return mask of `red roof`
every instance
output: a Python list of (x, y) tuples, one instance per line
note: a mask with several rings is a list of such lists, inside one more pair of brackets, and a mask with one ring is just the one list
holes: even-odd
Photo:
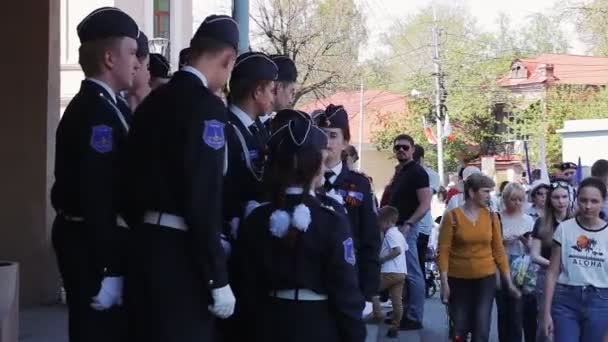
[[(378, 114), (397, 113), (405, 113), (407, 110), (406, 101), (406, 97), (392, 92), (376, 90), (367, 90), (363, 92), (363, 107), (364, 117), (362, 139), (362, 143), (371, 143), (371, 133), (375, 128), (378, 123)], [(317, 109), (325, 109), (329, 104), (340, 105), (344, 106), (349, 116), (349, 123), (351, 135), (351, 143), (358, 143), (360, 119), (359, 115), (361, 102), (361, 95), (360, 91), (345, 91), (336, 93), (332, 96), (299, 106), (299, 109), (310, 113)]]
[[(544, 84), (599, 85), (608, 85), (608, 57), (599, 57), (559, 54), (542, 54), (534, 59), (517, 59), (511, 64), (522, 63), (527, 70), (527, 78), (511, 78), (511, 73), (506, 74), (503, 78), (499, 80), (499, 85), (507, 87), (521, 85)], [(548, 65), (553, 67), (553, 78), (550, 74), (542, 74), (541, 69)]]

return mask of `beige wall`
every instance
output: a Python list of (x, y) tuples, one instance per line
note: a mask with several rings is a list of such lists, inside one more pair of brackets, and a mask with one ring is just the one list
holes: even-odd
[(361, 171), (373, 178), (374, 184), (374, 191), (379, 201), (381, 197), (385, 187), (393, 176), (396, 163), (395, 159), (392, 158), (392, 153), (385, 151), (378, 151), (374, 149), (367, 149), (363, 148)]
[[(21, 285), (22, 305), (50, 302), (56, 296), (59, 284), (53, 254), (50, 247), (50, 227), (52, 211), (48, 197), (52, 176), (54, 145), (54, 133), (59, 117), (59, 15), (59, 0), (20, 0), (3, 2), (2, 20), (0, 20), (0, 32), (13, 32), (4, 36), (6, 46), (10, 46), (14, 53), (0, 54), (0, 65), (6, 66), (3, 72), (5, 80), (0, 86), (4, 114), (0, 137), (0, 154), (3, 164), (0, 170), (1, 187), (0, 208), (0, 259), (16, 260), (21, 263)], [(24, 22), (28, 23), (27, 28), (14, 35), (16, 27), (23, 27)]]

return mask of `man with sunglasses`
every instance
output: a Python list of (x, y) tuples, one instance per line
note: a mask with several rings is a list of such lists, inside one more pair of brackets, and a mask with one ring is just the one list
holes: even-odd
[(562, 178), (566, 179), (572, 186), (576, 180), (576, 174), (578, 166), (575, 163), (571, 162), (564, 162), (560, 164), (559, 169), (560, 169)]
[(394, 177), (389, 204), (399, 210), (399, 217), (398, 224), (405, 236), (409, 249), (406, 253), (406, 260), (408, 272), (407, 282), (408, 290), (408, 298), (403, 298), (404, 306), (408, 308), (402, 319), (400, 329), (405, 330), (417, 330), (422, 328), (425, 294), (425, 282), (424, 275), (419, 262), (417, 247), (417, 240), (419, 232), (419, 223), (430, 209), (432, 194), (430, 187), (428, 174), (422, 166), (414, 161), (414, 140), (410, 135), (402, 134), (394, 139), (393, 148), (396, 158), (401, 166), (398, 172)]

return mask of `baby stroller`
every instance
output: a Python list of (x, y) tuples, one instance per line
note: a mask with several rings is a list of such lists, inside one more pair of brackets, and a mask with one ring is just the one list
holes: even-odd
[(433, 247), (428, 247), (426, 253), (425, 271), (426, 293), (426, 298), (430, 298), (434, 296), (437, 292), (439, 288), (440, 284), (440, 278), (438, 266), (436, 261), (437, 255), (436, 251)]

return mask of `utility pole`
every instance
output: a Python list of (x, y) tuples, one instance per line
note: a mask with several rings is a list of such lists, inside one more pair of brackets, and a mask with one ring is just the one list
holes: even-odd
[(436, 114), (437, 136), (437, 146), (438, 172), (441, 185), (445, 185), (444, 167), (443, 158), (443, 132), (442, 121), (443, 117), (442, 112), (442, 93), (443, 75), (441, 70), (439, 28), (438, 30), (436, 11), (435, 7), (433, 5), (433, 38), (434, 54), (433, 58), (435, 82), (435, 100)]
[(364, 89), (363, 76), (361, 76), (360, 93), (360, 102), (359, 123), (358, 146), (358, 152), (359, 156), (358, 165), (358, 170), (360, 171), (362, 167), (363, 152), (362, 147), (363, 132), (364, 122)]

